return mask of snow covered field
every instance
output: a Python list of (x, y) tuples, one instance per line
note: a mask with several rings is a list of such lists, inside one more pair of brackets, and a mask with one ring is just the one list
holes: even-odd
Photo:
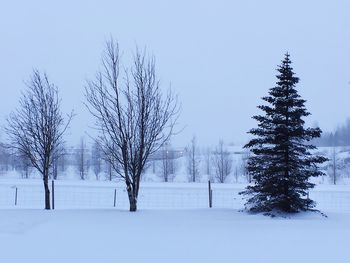
[[(311, 191), (309, 196), (318, 202), (318, 209), (327, 214), (328, 219), (317, 213), (307, 213), (295, 215), (289, 218), (272, 218), (259, 215), (249, 215), (241, 211), (244, 202), (237, 193), (244, 188), (245, 184), (213, 184), (213, 209), (208, 208), (208, 193), (207, 184), (171, 183), (143, 183), (139, 200), (139, 211), (135, 213), (127, 212), (128, 203), (123, 183), (107, 182), (57, 181), (55, 185), (56, 211), (43, 211), (43, 188), (41, 180), (0, 180), (0, 262), (31, 262), (35, 263), (48, 262), (54, 263), (73, 262), (91, 263), (124, 262), (182, 262), (250, 262), (254, 263), (275, 262), (345, 262), (348, 255), (348, 238), (350, 234), (350, 186), (346, 185), (338, 186), (322, 185)], [(113, 208), (114, 189), (117, 189), (117, 203)], [(16, 186), (18, 191), (17, 207), (14, 204)]]
[(350, 234), (350, 213), (328, 213), (328, 219), (316, 213), (300, 214), (288, 219), (266, 217), (259, 215), (250, 215), (230, 209), (155, 210), (142, 210), (136, 213), (110, 209), (88, 210), (63, 210), (49, 211), (25, 209), (13, 209), (9, 210), (0, 210), (0, 262), (66, 263), (71, 262), (93, 263), (124, 262), (177, 262), (250, 262), (255, 263), (262, 262), (300, 262), (345, 262), (348, 257), (348, 238)]

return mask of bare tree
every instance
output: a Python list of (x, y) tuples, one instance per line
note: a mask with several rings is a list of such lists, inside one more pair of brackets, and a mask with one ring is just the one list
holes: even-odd
[[(58, 172), (62, 173), (66, 171), (67, 167), (68, 157), (67, 149), (66, 149), (65, 145), (61, 145), (60, 148), (61, 148), (59, 152), (60, 153), (61, 153), (57, 158), (56, 160), (57, 164), (57, 168)], [(58, 174), (57, 173), (56, 178), (53, 179), (57, 179), (58, 178)]]
[(338, 173), (342, 168), (343, 166), (339, 159), (337, 147), (335, 146), (332, 147), (331, 157), (329, 160), (329, 165), (328, 165), (331, 171), (330, 171), (332, 183), (335, 185), (337, 184), (338, 178), (339, 177)]
[(6, 132), (9, 138), (9, 145), (22, 155), (27, 157), (35, 168), (39, 171), (42, 176), (45, 190), (45, 209), (50, 209), (50, 192), (48, 182), (49, 175), (53, 160), (53, 156), (60, 156), (60, 146), (63, 142), (62, 137), (68, 126), (73, 114), (68, 115), (68, 120), (65, 122), (60, 110), (60, 101), (57, 88), (54, 84), (50, 83), (46, 74), (42, 75), (35, 69), (30, 80), (27, 84), (27, 90), (22, 95), (19, 108), (8, 117), (7, 121)]
[(24, 179), (28, 179), (30, 176), (31, 169), (32, 167), (30, 159), (27, 156), (20, 154), (18, 155), (17, 156), (17, 163), (18, 163), (17, 167), (19, 168), (21, 176)]
[(216, 148), (216, 149), (213, 154), (213, 162), (215, 170), (215, 177), (218, 182), (223, 183), (225, 182), (227, 178), (230, 174), (232, 170), (232, 163), (233, 161), (231, 156), (229, 152), (224, 146), (224, 142), (221, 140)]
[[(110, 181), (118, 175), (120, 173), (116, 172), (116, 171), (121, 169), (119, 164), (115, 162), (114, 153), (113, 155), (114, 150), (112, 149), (104, 149), (101, 147), (102, 152), (103, 156), (103, 159), (105, 163), (105, 167), (106, 179)], [(96, 143), (98, 143), (97, 140)]]
[[(345, 177), (346, 176), (348, 178), (350, 178), (350, 157), (345, 157), (343, 161), (344, 165), (343, 172)], [(347, 150), (348, 152), (349, 154), (349, 150)]]
[(189, 181), (192, 182), (197, 182), (199, 179), (199, 174), (200, 176), (199, 170), (200, 160), (199, 156), (199, 152), (197, 144), (196, 138), (194, 135), (193, 138), (192, 137), (191, 142), (187, 149), (187, 171), (189, 175)]
[(11, 155), (6, 146), (5, 147), (3, 143), (0, 143), (0, 171), (3, 172), (7, 172), (9, 170), (11, 159)]
[(112, 159), (108, 159), (110, 160), (106, 162), (106, 170), (107, 180), (112, 181), (115, 176), (115, 174), (112, 161), (114, 160)]
[(155, 174), (156, 174), (156, 160), (154, 159), (151, 160), (152, 173)]
[(249, 150), (244, 150), (244, 151), (241, 158), (241, 167), (242, 173), (246, 178), (249, 184), (250, 183), (252, 182), (252, 176), (248, 171), (247, 167), (248, 165), (248, 161), (250, 157), (251, 154)]
[(205, 151), (203, 157), (204, 155), (205, 168), (205, 172), (207, 175), (209, 180), (211, 180), (212, 174), (212, 150), (208, 147)]
[(77, 167), (79, 174), (79, 176), (81, 180), (85, 180), (87, 178), (88, 172), (90, 165), (90, 163), (88, 155), (88, 151), (85, 140), (83, 137), (81, 137), (79, 146), (78, 147), (76, 150), (76, 161)]
[[(51, 175), (50, 173), (52, 179), (57, 180), (58, 178), (59, 171), (62, 172), (65, 170), (65, 159), (66, 151), (64, 146), (63, 144), (59, 146), (60, 148), (59, 150), (54, 153), (53, 157), (52, 166), (52, 170)], [(55, 155), (58, 153), (58, 156)]]
[(53, 158), (51, 170), (52, 170), (50, 174), (49, 172), (50, 179), (52, 179), (57, 180), (58, 176), (58, 157), (54, 156), (53, 157)]
[(176, 172), (177, 166), (175, 153), (170, 143), (166, 143), (162, 146), (161, 151), (161, 171), (160, 175), (164, 181), (164, 182), (168, 182), (173, 181)]
[(111, 152), (113, 156), (113, 169), (124, 179), (129, 197), (130, 211), (136, 211), (141, 176), (148, 158), (153, 153), (157, 151), (171, 136), (179, 113), (177, 100), (170, 91), (164, 97), (156, 74), (154, 58), (149, 58), (144, 52), (136, 51), (132, 67), (124, 70), (124, 78), (120, 79), (119, 45), (112, 40), (107, 42), (106, 49), (102, 59), (102, 71), (98, 72), (95, 79), (87, 82), (86, 91), (87, 107), (96, 120), (96, 127), (100, 133), (96, 140), (102, 147), (104, 152)]
[(95, 175), (97, 181), (98, 180), (99, 180), (100, 173), (102, 172), (102, 168), (103, 154), (100, 145), (96, 142), (94, 142), (92, 146), (91, 153), (91, 161), (92, 169)]
[(234, 172), (235, 182), (238, 183), (239, 172), (238, 165), (235, 165), (234, 170)]

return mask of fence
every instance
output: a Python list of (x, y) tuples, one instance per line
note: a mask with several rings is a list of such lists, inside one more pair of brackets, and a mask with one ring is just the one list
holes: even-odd
[[(139, 193), (138, 206), (141, 209), (182, 209), (205, 208), (209, 207), (211, 201), (212, 207), (217, 208), (242, 209), (244, 206), (244, 201), (239, 193), (244, 189), (244, 185), (233, 185), (211, 184), (211, 198), (209, 197), (208, 184), (164, 183), (143, 183)], [(128, 209), (128, 197), (123, 183), (95, 183), (83, 182), (71, 183), (64, 181), (55, 181), (54, 196), (55, 200), (54, 203), (56, 209), (102, 209), (111, 208)], [(0, 182), (0, 208), (11, 208), (15, 207), (24, 208), (43, 208), (44, 202), (44, 190), (41, 181), (23, 181), (15, 182)], [(333, 211), (350, 212), (350, 186), (348, 187), (327, 187), (310, 191), (310, 198), (317, 202), (317, 208), (326, 211)]]

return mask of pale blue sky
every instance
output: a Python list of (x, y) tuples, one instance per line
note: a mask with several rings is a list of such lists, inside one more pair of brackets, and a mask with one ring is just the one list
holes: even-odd
[(118, 40), (125, 54), (132, 52), (136, 43), (140, 46), (147, 46), (156, 57), (159, 76), (165, 88), (171, 83), (174, 91), (178, 93), (182, 104), (181, 126), (186, 126), (185, 130), (173, 140), (177, 146), (188, 144), (192, 135), (196, 134), (200, 144), (214, 144), (221, 138), (228, 142), (243, 143), (247, 140), (246, 131), (256, 124), (250, 117), (257, 112), (256, 107), (274, 84), (275, 69), (286, 51), (290, 51), (296, 73), (300, 78), (299, 90), (306, 100), (308, 109), (313, 113), (308, 119), (309, 124), (316, 122), (325, 130), (330, 130), (350, 116), (349, 97), (350, 91), (350, 1), (226, 1), (222, 0), (210, 1), (185, 0), (169, 1), (105, 1), (69, 0), (53, 1), (36, 0), (28, 1), (1, 1), (0, 16), (0, 89), (0, 123), (4, 124), (4, 118), (16, 107), (20, 90), (24, 88), (23, 82), (30, 76), (32, 68), (46, 70), (51, 80), (59, 86), (64, 110), (74, 109), (77, 114), (72, 123), (68, 141), (75, 145), (93, 121), (82, 104), (85, 79), (93, 76), (98, 67), (105, 40), (111, 35)]

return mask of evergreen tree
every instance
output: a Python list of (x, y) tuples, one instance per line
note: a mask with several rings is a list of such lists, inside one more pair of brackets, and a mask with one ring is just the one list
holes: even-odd
[(308, 189), (313, 188), (314, 184), (308, 181), (310, 178), (319, 176), (323, 174), (318, 168), (318, 165), (328, 160), (321, 156), (313, 156), (310, 151), (317, 148), (309, 142), (314, 138), (320, 137), (322, 131), (318, 128), (304, 128), (304, 122), (303, 118), (311, 114), (307, 111), (304, 105), (306, 101), (302, 99), (295, 88), (299, 80), (295, 75), (291, 66), (291, 62), (288, 52), (277, 70), (278, 72), (276, 86), (269, 91), (269, 95), (262, 98), (266, 103), (258, 107), (266, 114), (252, 117), (258, 122), (258, 128), (254, 128), (248, 132), (255, 137), (244, 147), (249, 149), (253, 153), (249, 158), (247, 168), (253, 179), (253, 185), (249, 185), (241, 194), (249, 196), (245, 207), (252, 212), (264, 212), (271, 215), (275, 212), (295, 212), (309, 210), (315, 206), (315, 202), (307, 198)]

